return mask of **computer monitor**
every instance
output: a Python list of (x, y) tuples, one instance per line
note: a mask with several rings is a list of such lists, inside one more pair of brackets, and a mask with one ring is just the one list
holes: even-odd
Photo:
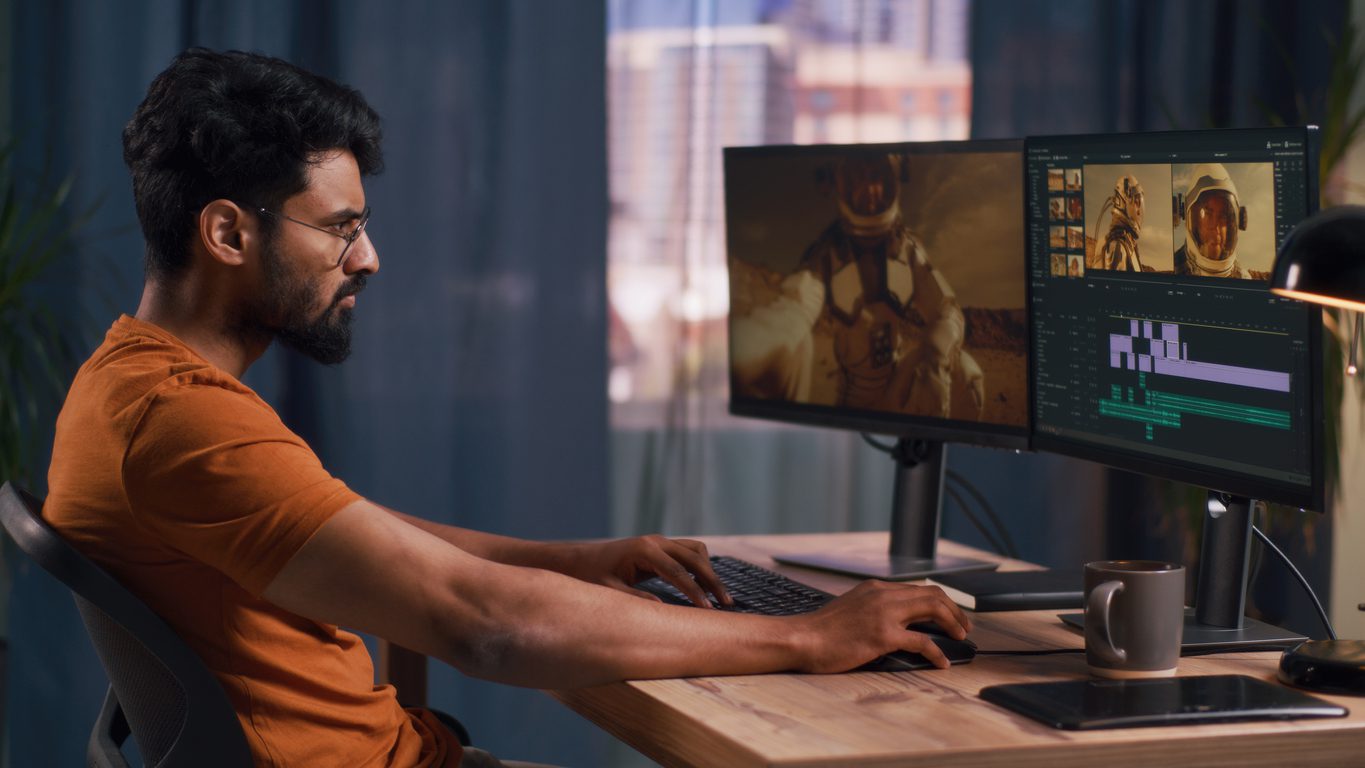
[(957, 142), (727, 148), (724, 153), (726, 226), (730, 287), (730, 409), (733, 414), (899, 436), (889, 552), (842, 551), (777, 557), (779, 561), (880, 578), (909, 579), (941, 572), (995, 567), (984, 562), (939, 556), (936, 549), (944, 474), (945, 441), (1026, 449), (1029, 433), (1023, 154), (1021, 141)]
[(1205, 647), (1289, 643), (1296, 635), (1244, 618), (1252, 499), (1323, 509), (1320, 312), (1316, 307), (1270, 294), (1267, 283), (1279, 242), (1318, 205), (1316, 128), (1273, 129), (1034, 137), (1026, 141), (1034, 447), (1210, 488), (1196, 588), (1196, 609), (1186, 627), (1186, 646)]

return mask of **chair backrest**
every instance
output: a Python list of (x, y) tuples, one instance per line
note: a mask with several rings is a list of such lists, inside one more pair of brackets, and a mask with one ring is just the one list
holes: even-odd
[(96, 564), (81, 554), (40, 517), (41, 501), (7, 482), (0, 489), (0, 523), (27, 555), (71, 590), (96, 650), (111, 681), (112, 696), (92, 736), (88, 755), (92, 765), (107, 765), (109, 758), (95, 753), (110, 741), (99, 729), (118, 719), (110, 704), (120, 707), (146, 765), (160, 768), (249, 766), (253, 763), (240, 723), (220, 684), (199, 657), (150, 608)]

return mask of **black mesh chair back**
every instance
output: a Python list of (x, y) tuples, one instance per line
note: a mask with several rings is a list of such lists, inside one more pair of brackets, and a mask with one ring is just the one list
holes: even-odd
[(128, 765), (119, 747), (131, 733), (147, 767), (239, 768), (253, 764), (239, 721), (219, 683), (200, 658), (154, 612), (95, 563), (82, 555), (40, 517), (41, 501), (7, 482), (0, 489), (0, 522), (22, 551), (70, 589), (111, 684), (88, 746), (87, 757), (92, 768), (119, 768)]

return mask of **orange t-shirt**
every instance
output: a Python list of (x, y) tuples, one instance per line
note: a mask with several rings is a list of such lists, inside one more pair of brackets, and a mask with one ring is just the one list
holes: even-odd
[(327, 472), (305, 442), (286, 428), (270, 406), (232, 376), (210, 364), (169, 333), (151, 324), (123, 315), (75, 377), (57, 423), (44, 517), (77, 547), (149, 604), (201, 657), (220, 680), (237, 713), (258, 765), (457, 766), (462, 755), (457, 740), (426, 711), (401, 709), (392, 686), (375, 686), (372, 659), (357, 635), (292, 614), (264, 600), (261, 595), (285, 564), (333, 514), (360, 497)]

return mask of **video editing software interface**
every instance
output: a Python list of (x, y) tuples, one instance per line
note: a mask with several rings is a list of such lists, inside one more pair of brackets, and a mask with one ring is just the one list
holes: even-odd
[(1022, 141), (729, 148), (725, 150), (725, 199), (730, 285), (731, 408), (735, 413), (849, 428), (909, 432), (921, 437), (1024, 447), (1028, 432), (1028, 377)]
[[(1310, 152), (1311, 128), (1030, 138), (1026, 144), (1030, 302), (1032, 311), (1035, 446), (1207, 485), (1212, 480), (1255, 490), (1255, 496), (1300, 505), (1315, 503), (1314, 489), (1319, 487), (1312, 373), (1321, 317), (1309, 305), (1276, 296), (1267, 289), (1277, 246), (1316, 207), (1316, 152)], [(1216, 487), (1251, 496), (1251, 491)]]

